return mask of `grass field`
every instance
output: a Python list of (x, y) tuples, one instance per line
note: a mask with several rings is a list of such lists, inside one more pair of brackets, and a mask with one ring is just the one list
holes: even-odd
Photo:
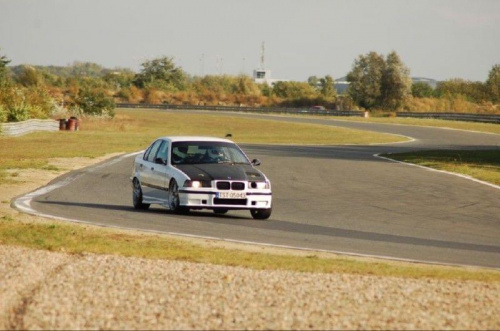
[(500, 150), (486, 150), (470, 151), (451, 150), (447, 151), (421, 151), (412, 153), (390, 154), (382, 155), (399, 161), (406, 162), (446, 171), (467, 175), (474, 178), (495, 184), (500, 186)]
[(371, 123), (382, 123), (389, 124), (410, 125), (419, 126), (438, 127), (465, 130), (482, 132), (500, 134), (500, 124), (481, 123), (456, 121), (433, 119), (402, 118), (392, 117), (372, 117), (368, 118), (356, 117), (336, 117), (314, 116), (307, 116), (309, 117), (325, 119), (351, 121)]
[(145, 149), (156, 137), (168, 135), (195, 135), (223, 137), (228, 133), (232, 134), (232, 140), (237, 142), (283, 144), (358, 144), (381, 143), (404, 141), (402, 137), (386, 134), (308, 124), (288, 123), (269, 120), (251, 119), (204, 114), (168, 113), (149, 110), (118, 110), (114, 120), (84, 119), (81, 124), (83, 130), (76, 132), (42, 132), (14, 138), (10, 137), (0, 137), (0, 183), (8, 180), (4, 170), (11, 169), (41, 169), (49, 167), (48, 162), (50, 158), (94, 157), (119, 152), (129, 152)]

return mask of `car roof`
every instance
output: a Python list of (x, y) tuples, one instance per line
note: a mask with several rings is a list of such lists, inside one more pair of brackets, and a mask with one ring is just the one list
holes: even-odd
[(222, 142), (235, 143), (232, 141), (227, 139), (223, 139), (214, 137), (198, 136), (165, 136), (157, 139), (162, 139), (169, 140), (172, 142), (182, 142), (197, 141), (218, 142)]

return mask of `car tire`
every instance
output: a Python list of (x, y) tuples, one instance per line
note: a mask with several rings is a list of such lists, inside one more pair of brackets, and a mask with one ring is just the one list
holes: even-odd
[(271, 216), (272, 208), (268, 208), (270, 209), (251, 209), (250, 212), (253, 218), (259, 220), (263, 220), (267, 219)]
[(179, 187), (175, 179), (172, 179), (169, 185), (168, 205), (170, 210), (175, 213), (178, 214), (183, 214), (188, 213), (189, 209), (180, 205), (179, 191)]
[(143, 195), (141, 185), (138, 179), (134, 177), (133, 184), (133, 190), (132, 195), (133, 205), (135, 209), (142, 210), (148, 209), (150, 206), (150, 204), (147, 204), (143, 203)]
[(212, 211), (216, 214), (225, 214), (230, 210), (221, 208), (217, 208)]

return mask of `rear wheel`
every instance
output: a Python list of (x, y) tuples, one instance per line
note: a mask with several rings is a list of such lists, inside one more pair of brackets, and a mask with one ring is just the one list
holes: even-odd
[(182, 214), (186, 213), (190, 210), (189, 209), (180, 205), (179, 188), (177, 183), (174, 179), (170, 182), (169, 189), (168, 204), (171, 211), (178, 214)]
[(147, 204), (143, 203), (143, 198), (142, 189), (139, 180), (136, 178), (134, 178), (133, 183), (133, 192), (132, 196), (133, 200), (133, 205), (135, 209), (139, 209), (142, 210), (150, 208), (150, 204)]
[(270, 209), (251, 209), (250, 212), (252, 216), (254, 219), (263, 220), (267, 219), (271, 216), (272, 208), (268, 208)]

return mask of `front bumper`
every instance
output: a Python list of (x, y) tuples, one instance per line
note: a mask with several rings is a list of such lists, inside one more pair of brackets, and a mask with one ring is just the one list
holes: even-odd
[(267, 209), (271, 208), (272, 202), (272, 193), (270, 189), (256, 190), (250, 190), (238, 191), (238, 193), (244, 193), (245, 197), (243, 198), (220, 198), (220, 193), (225, 193), (228, 191), (220, 191), (212, 189), (205, 189), (183, 188), (179, 190), (180, 205), (191, 208), (210, 209), (222, 208), (223, 209), (241, 209), (245, 210), (254, 209)]

